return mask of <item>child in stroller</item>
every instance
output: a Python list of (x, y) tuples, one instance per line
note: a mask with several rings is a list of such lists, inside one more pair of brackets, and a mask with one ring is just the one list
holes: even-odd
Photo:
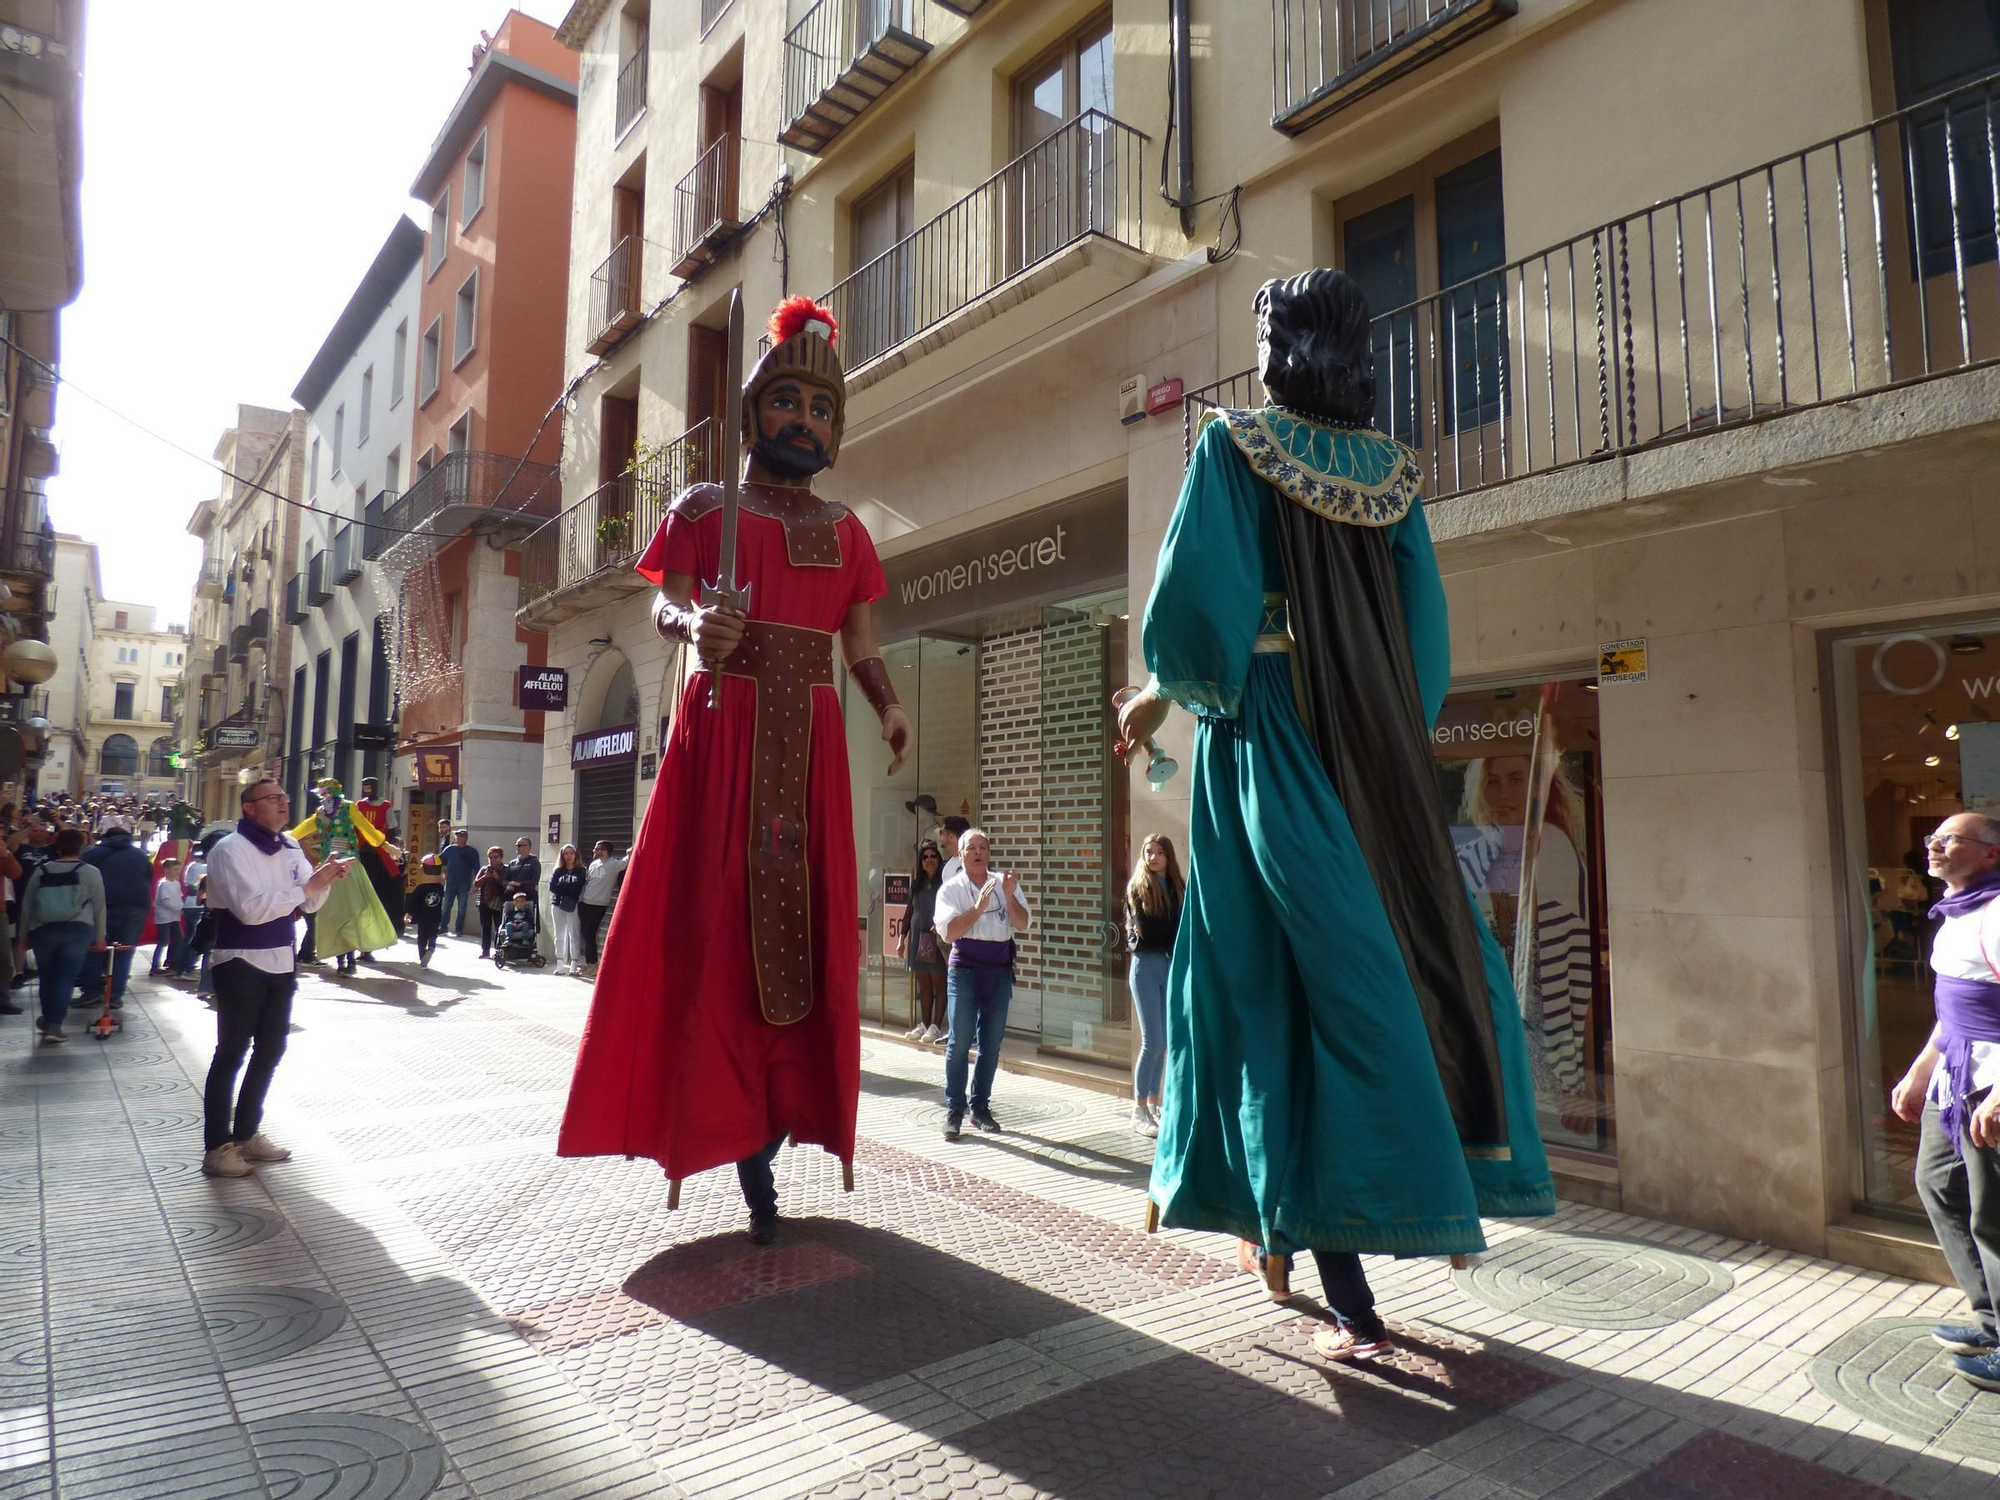
[(517, 889), (513, 892), (510, 903), (502, 915), (493, 956), (496, 967), (504, 969), (509, 963), (541, 967), (544, 961), (538, 950), (539, 921), (529, 892)]

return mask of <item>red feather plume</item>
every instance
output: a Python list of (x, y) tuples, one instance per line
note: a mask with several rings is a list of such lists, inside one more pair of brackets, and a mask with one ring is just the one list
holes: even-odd
[(806, 294), (790, 296), (774, 310), (768, 321), (767, 330), (774, 346), (781, 344), (801, 331), (809, 322), (820, 322), (826, 326), (829, 346), (838, 340), (838, 324), (831, 311)]

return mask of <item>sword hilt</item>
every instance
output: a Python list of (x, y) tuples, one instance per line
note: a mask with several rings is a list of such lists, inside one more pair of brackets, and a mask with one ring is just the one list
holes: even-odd
[[(704, 608), (717, 608), (733, 610), (747, 616), (750, 600), (750, 588), (748, 584), (738, 587), (728, 587), (722, 580), (702, 585), (700, 602)], [(702, 660), (710, 675), (708, 707), (717, 710), (721, 709), (723, 698), (721, 660), (704, 654)]]

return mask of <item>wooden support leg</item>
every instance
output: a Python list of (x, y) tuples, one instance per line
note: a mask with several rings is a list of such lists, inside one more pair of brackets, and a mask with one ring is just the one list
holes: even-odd
[(1158, 1204), (1149, 1198), (1146, 1205), (1144, 1224), (1144, 1232), (1150, 1235), (1158, 1232), (1160, 1222), (1160, 1209)]
[(1454, 1254), (1449, 1257), (1451, 1268), (1456, 1271), (1468, 1269), (1469, 1265), (1469, 1257), (1463, 1254)]
[(680, 1202), (682, 1179), (675, 1178), (670, 1180), (670, 1189), (668, 1206), (669, 1212), (678, 1209)]
[(854, 1192), (854, 1173), (851, 1161), (843, 1161), (842, 1166), (843, 1191), (849, 1193)]

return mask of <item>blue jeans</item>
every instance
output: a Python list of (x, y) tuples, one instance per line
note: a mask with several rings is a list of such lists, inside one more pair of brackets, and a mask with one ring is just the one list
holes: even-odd
[(95, 935), (94, 924), (82, 922), (44, 923), (34, 930), (30, 940), (39, 976), (40, 1015), (45, 1024), (58, 1027), (64, 1023), (78, 976), (85, 964)]
[(153, 970), (163, 969), (170, 974), (177, 974), (182, 970), (184, 962), (184, 936), (182, 923), (177, 919), (169, 923), (156, 923), (156, 943), (151, 963)]
[[(148, 913), (145, 908), (112, 907), (107, 911), (106, 942), (113, 944), (136, 944), (145, 924)], [(78, 989), (88, 999), (102, 1002), (105, 954), (93, 951), (88, 954), (77, 982)], [(123, 1003), (133, 959), (133, 951), (122, 951), (112, 955), (112, 998), (115, 1003)]]
[(977, 1041), (978, 1057), (971, 1081), (970, 1106), (983, 1110), (990, 1106), (990, 1091), (997, 1070), (1013, 986), (1012, 969), (1004, 967), (953, 966), (948, 970), (947, 995), (949, 1030), (946, 1045), (946, 1102), (948, 1111), (961, 1114), (968, 1106), (967, 1083), (968, 1053)]
[(461, 936), (465, 936), (465, 926), (468, 915), (472, 890), (471, 885), (455, 886), (448, 882), (445, 888), (442, 924), (442, 930)]
[(1165, 1060), (1165, 997), (1171, 954), (1163, 952), (1137, 952), (1132, 955), (1129, 973), (1129, 982), (1140, 1033), (1140, 1048), (1134, 1063), (1134, 1093), (1136, 1099), (1150, 1099), (1160, 1094)]

